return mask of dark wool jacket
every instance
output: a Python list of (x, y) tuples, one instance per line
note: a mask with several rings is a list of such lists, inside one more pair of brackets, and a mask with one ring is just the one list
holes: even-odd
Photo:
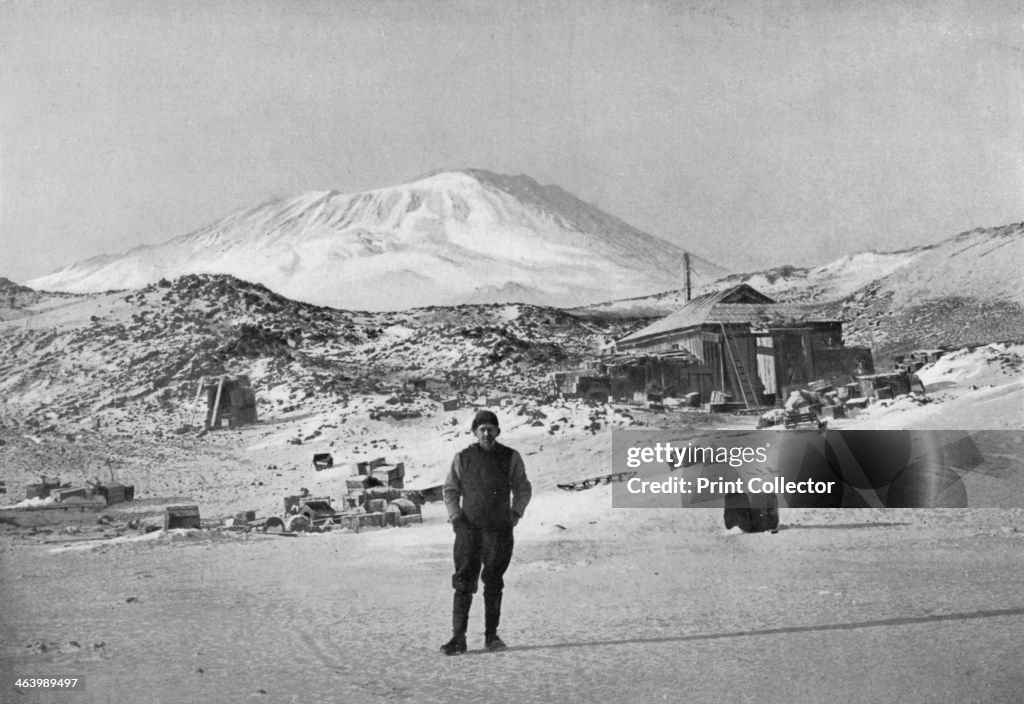
[(478, 443), (474, 443), (455, 455), (443, 488), (443, 497), (450, 519), (461, 511), (470, 522), (483, 528), (499, 529), (511, 526), (512, 514), (522, 517), (532, 496), (532, 487), (526, 475), (523, 459), (517, 451), (499, 443), (490, 451), (483, 450)]

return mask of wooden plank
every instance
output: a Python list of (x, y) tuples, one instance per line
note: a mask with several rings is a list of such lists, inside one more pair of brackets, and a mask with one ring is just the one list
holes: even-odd
[(194, 421), (195, 415), (197, 411), (199, 399), (205, 386), (205, 378), (200, 378), (196, 395), (192, 404), (188, 420), (188, 425), (191, 426)]
[(211, 426), (219, 428), (219, 406), (222, 394), (224, 379), (222, 375), (219, 379), (214, 403), (209, 423), (207, 425), (207, 429), (211, 429)]

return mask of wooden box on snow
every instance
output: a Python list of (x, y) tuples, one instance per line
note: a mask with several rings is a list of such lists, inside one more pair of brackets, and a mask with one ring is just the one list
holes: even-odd
[(89, 498), (91, 494), (91, 490), (86, 487), (76, 487), (72, 488), (55, 489), (50, 492), (50, 496), (57, 502), (62, 503), (70, 499), (84, 499)]
[(134, 500), (134, 485), (124, 485), (117, 483), (110, 483), (97, 486), (96, 493), (103, 497), (108, 505), (126, 502), (130, 502)]
[(365, 504), (366, 511), (370, 513), (383, 512), (387, 504), (386, 499), (368, 499)]
[(365, 475), (369, 474), (371, 470), (387, 463), (384, 457), (379, 457), (371, 460), (359, 462), (356, 464), (358, 475)]
[(313, 456), (313, 462), (315, 470), (319, 471), (325, 469), (333, 467), (333, 456), (329, 453), (315, 453)]
[(164, 530), (187, 528), (200, 528), (200, 515), (198, 506), (194, 505), (182, 505), (180, 506), (168, 506), (165, 510)]
[(367, 475), (351, 476), (345, 480), (346, 484), (346, 489), (348, 493), (356, 493), (365, 491), (368, 485), (368, 480), (371, 478)]
[(404, 467), (404, 463), (399, 463), (395, 465), (382, 465), (375, 467), (371, 470), (371, 476), (380, 481), (383, 485), (394, 488), (403, 488), (405, 472)]

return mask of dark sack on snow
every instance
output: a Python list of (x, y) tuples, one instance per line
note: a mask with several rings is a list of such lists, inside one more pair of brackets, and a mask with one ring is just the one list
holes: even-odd
[(725, 497), (724, 522), (727, 529), (737, 526), (745, 533), (763, 532), (777, 529), (779, 522), (779, 509), (778, 498), (774, 493), (766, 494), (761, 493), (749, 495), (745, 493), (730, 493)]

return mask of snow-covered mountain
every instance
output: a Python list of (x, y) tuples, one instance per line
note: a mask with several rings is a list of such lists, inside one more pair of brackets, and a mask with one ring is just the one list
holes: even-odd
[(87, 292), (139, 287), (191, 273), (228, 274), (264, 285), (292, 299), (352, 310), (398, 310), (419, 306), (513, 301), (558, 306), (571, 306), (651, 293), (683, 285), (684, 250), (639, 230), (555, 186), (544, 186), (526, 176), (506, 176), (479, 170), (438, 172), (405, 185), (358, 193), (316, 192), (272, 201), (233, 214), (202, 229), (154, 246), (139, 247), (123, 254), (98, 256), (28, 282), (34, 289)]
[(861, 252), (844, 256), (824, 265), (807, 270), (775, 271), (729, 277), (726, 281), (743, 281), (780, 300), (819, 302), (838, 300), (870, 287), (892, 296), (894, 305), (907, 306), (930, 300), (957, 298), (1024, 304), (1024, 285), (1021, 280), (1024, 269), (1024, 223), (1014, 223), (1006, 226), (976, 229), (960, 233), (934, 244), (890, 252)]
[[(815, 306), (822, 314), (844, 321), (844, 335), (848, 343), (867, 345), (875, 351), (876, 361), (886, 362), (891, 356), (914, 348), (974, 345), (995, 341), (1024, 341), (1024, 222), (997, 227), (971, 229), (931, 245), (890, 252), (858, 252), (814, 268), (783, 266), (752, 273), (736, 274), (693, 288), (693, 296), (745, 282), (777, 301)], [(654, 294), (581, 307), (576, 313), (596, 317), (662, 317), (686, 305), (685, 291), (678, 288)]]
[[(693, 287), (693, 296), (745, 283), (779, 301), (812, 304), (825, 304), (848, 299), (882, 296), (898, 307), (911, 307), (930, 301), (953, 299), (994, 302), (1024, 307), (1024, 222), (1004, 226), (967, 231), (933, 244), (889, 252), (866, 251), (849, 254), (817, 267), (804, 268), (787, 265), (750, 273), (737, 273)], [(630, 315), (666, 315), (685, 304), (684, 289), (674, 288), (654, 295), (614, 301), (586, 307), (589, 312), (624, 313)]]

